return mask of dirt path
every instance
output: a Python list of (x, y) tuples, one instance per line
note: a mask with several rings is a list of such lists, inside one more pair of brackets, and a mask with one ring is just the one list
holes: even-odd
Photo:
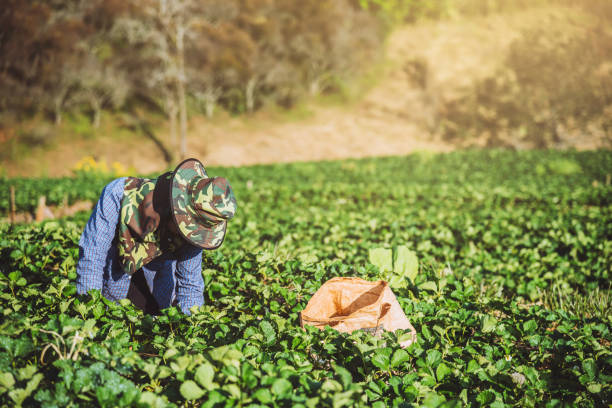
[[(389, 155), (400, 155), (422, 150), (444, 152), (456, 148), (436, 139), (431, 130), (435, 128), (440, 101), (453, 96), (474, 81), (491, 73), (502, 61), (508, 46), (524, 28), (540, 24), (560, 14), (569, 13), (567, 9), (540, 8), (508, 14), (474, 18), (421, 23), (396, 30), (388, 40), (386, 68), (374, 87), (359, 101), (348, 106), (308, 106), (309, 113), (305, 119), (288, 120), (265, 112), (259, 112), (252, 116), (209, 121), (199, 117), (191, 119), (188, 143), (189, 156), (198, 157), (207, 165), (236, 166), (263, 163), (302, 161)], [(150, 141), (135, 137), (128, 141), (107, 138), (71, 143), (26, 159), (19, 167), (7, 166), (9, 174), (19, 174), (29, 162), (49, 175), (67, 174), (72, 164), (84, 156), (92, 154), (109, 162), (116, 161), (145, 173), (160, 171), (164, 166), (162, 156)], [(166, 129), (158, 129), (157, 133), (163, 137)]]

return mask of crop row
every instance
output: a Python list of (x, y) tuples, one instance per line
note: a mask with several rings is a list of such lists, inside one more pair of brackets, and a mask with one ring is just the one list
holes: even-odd
[[(488, 151), (466, 151), (443, 155), (424, 153), (401, 157), (256, 166), (245, 168), (213, 168), (212, 173), (221, 173), (247, 192), (246, 198), (250, 197), (250, 188), (264, 197), (277, 192), (277, 188), (291, 189), (297, 194), (317, 194), (326, 193), (326, 199), (337, 187), (358, 193), (357, 187), (364, 183), (370, 186), (381, 185), (377, 192), (386, 196), (401, 196), (403, 191), (396, 193), (397, 187), (422, 189), (430, 185), (447, 190), (449, 186), (483, 189), (491, 194), (504, 193), (518, 199), (526, 195), (537, 196), (540, 192), (549, 196), (559, 189), (558, 199), (566, 199), (564, 192), (572, 186), (588, 187), (585, 193), (593, 195), (592, 199), (609, 202), (609, 187), (612, 182), (612, 154), (607, 150), (583, 152), (527, 151), (520, 152), (492, 150)], [(7, 214), (10, 207), (10, 186), (15, 188), (16, 211), (33, 211), (41, 194), (46, 196), (47, 204), (60, 205), (65, 201), (70, 204), (78, 200), (96, 201), (103, 186), (112, 179), (108, 174), (79, 172), (76, 177), (49, 178), (0, 178), (0, 213)], [(588, 189), (590, 183), (596, 183), (604, 189)]]

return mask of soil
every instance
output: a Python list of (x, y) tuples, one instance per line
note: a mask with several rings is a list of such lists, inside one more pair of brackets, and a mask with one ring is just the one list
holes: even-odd
[[(578, 11), (568, 9), (544, 7), (497, 15), (438, 21), (427, 21), (397, 29), (388, 40), (384, 68), (372, 87), (356, 101), (345, 105), (310, 102), (300, 108), (306, 112), (301, 119), (264, 110), (251, 115), (236, 117), (222, 114), (212, 120), (201, 117), (192, 117), (189, 124), (188, 156), (199, 158), (206, 165), (229, 166), (408, 154), (417, 151), (447, 152), (460, 147), (440, 140), (435, 134), (437, 111), (441, 101), (463, 90), (475, 81), (491, 74), (502, 62), (509, 45), (524, 29), (542, 24), (561, 15)], [(117, 161), (141, 173), (154, 173), (167, 168), (163, 156), (151, 141), (133, 134), (128, 138), (98, 136), (93, 139), (58, 143), (56, 147), (33, 153), (18, 162), (2, 163), (8, 175), (66, 175), (81, 157), (91, 155), (109, 162)], [(154, 130), (160, 138), (167, 137), (167, 128), (163, 126)]]

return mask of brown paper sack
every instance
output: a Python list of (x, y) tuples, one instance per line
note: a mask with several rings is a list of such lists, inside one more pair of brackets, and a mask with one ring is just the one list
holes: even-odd
[(300, 326), (311, 325), (322, 329), (327, 325), (341, 332), (351, 333), (355, 330), (363, 329), (373, 334), (379, 334), (382, 330), (393, 331), (403, 329), (411, 332), (411, 339), (401, 343), (401, 347), (406, 347), (416, 341), (416, 332), (403, 311), (391, 289), (385, 281), (378, 281), (372, 282), (353, 277), (336, 277), (325, 282), (310, 299), (306, 307), (300, 314)]

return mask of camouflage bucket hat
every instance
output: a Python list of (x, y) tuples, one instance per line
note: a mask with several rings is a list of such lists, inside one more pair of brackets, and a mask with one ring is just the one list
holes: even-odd
[(187, 159), (177, 166), (173, 174), (170, 191), (170, 205), (177, 226), (184, 239), (196, 246), (206, 249), (215, 249), (221, 245), (225, 236), (227, 225), (227, 221), (233, 217), (237, 208), (236, 201), (233, 191), (228, 181), (222, 177), (209, 178), (201, 162), (196, 159)]

